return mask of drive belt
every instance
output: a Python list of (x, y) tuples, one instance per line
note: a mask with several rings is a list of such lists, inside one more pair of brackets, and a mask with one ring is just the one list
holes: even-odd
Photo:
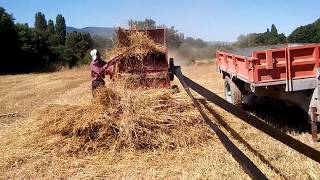
[[(302, 154), (319, 163), (320, 163), (320, 152), (313, 148), (307, 145), (276, 129), (265, 123), (258, 118), (245, 111), (238, 107), (233, 105), (209, 90), (196, 83), (187, 77), (182, 74), (180, 66), (175, 66), (175, 74), (178, 78), (191, 98), (192, 99), (193, 97), (191, 93), (189, 88), (190, 88), (211, 102), (222, 108), (250, 125), (279, 141)], [(186, 89), (187, 86), (188, 92)]]
[(253, 179), (268, 179), (242, 151), (237, 148), (218, 126), (217, 124), (213, 123), (210, 119), (205, 113), (198, 102), (193, 96), (189, 88), (189, 84), (185, 81), (185, 77), (182, 75), (180, 67), (176, 67), (175, 70), (175, 74), (178, 78), (184, 88), (184, 89), (191, 99), (199, 111), (202, 116), (204, 120), (215, 133), (222, 143), (223, 145), (227, 150), (233, 157), (242, 167), (247, 174)]

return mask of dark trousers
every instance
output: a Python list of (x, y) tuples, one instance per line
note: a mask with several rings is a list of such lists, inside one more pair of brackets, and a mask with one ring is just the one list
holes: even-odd
[(92, 81), (92, 93), (93, 97), (95, 97), (95, 93), (97, 88), (105, 86), (105, 82), (103, 81), (96, 80)]

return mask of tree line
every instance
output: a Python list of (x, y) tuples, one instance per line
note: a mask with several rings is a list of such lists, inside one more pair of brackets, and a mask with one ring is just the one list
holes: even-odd
[(317, 19), (316, 21), (310, 24), (304, 25), (306, 26), (301, 26), (295, 29), (288, 37), (288, 42), (295, 43), (320, 43), (320, 19)]
[(260, 33), (252, 33), (245, 35), (241, 35), (239, 36), (235, 45), (238, 47), (242, 48), (260, 46), (265, 46), (277, 44), (283, 44), (287, 42), (286, 37), (283, 33), (281, 33), (279, 34), (277, 29), (275, 25), (273, 23), (271, 26), (271, 30), (268, 28), (266, 32)]
[(141, 29), (154, 28), (164, 28), (166, 29), (166, 33), (167, 43), (169, 49), (174, 51), (188, 63), (195, 61), (193, 60), (208, 58), (213, 58), (214, 55), (216, 50), (226, 49), (230, 49), (231, 47), (230, 45), (222, 44), (211, 45), (199, 38), (186, 37), (183, 33), (179, 32), (174, 26), (168, 27), (165, 25), (158, 25), (155, 20), (150, 19), (146, 19), (141, 21), (134, 20), (130, 20), (128, 21), (128, 25), (129, 27), (133, 27)]
[[(79, 64), (87, 64), (91, 60), (88, 52), (92, 47), (102, 50), (107, 50), (113, 47), (114, 38), (105, 38), (96, 36), (91, 37), (89, 33), (78, 32), (66, 33), (66, 22), (64, 17), (59, 13), (54, 20), (50, 19), (46, 20), (45, 14), (38, 12), (35, 15), (34, 27), (30, 27), (28, 24), (14, 23), (14, 19), (12, 15), (6, 12), (4, 8), (0, 7), (0, 37), (1, 41), (0, 46), (1, 59), (0, 74), (13, 73), (19, 73), (54, 70), (61, 66), (67, 66), (72, 67)], [(144, 29), (149, 28), (166, 28), (167, 42), (169, 49), (174, 50), (183, 58), (188, 62), (193, 61), (197, 59), (210, 58), (214, 56), (216, 50), (221, 50), (237, 48), (241, 48), (279, 44), (290, 43), (320, 43), (320, 18), (312, 23), (296, 28), (287, 38), (283, 33), (279, 33), (274, 23), (264, 33), (250, 33), (246, 35), (240, 35), (235, 43), (211, 45), (199, 38), (186, 37), (183, 33), (179, 32), (174, 26), (168, 27), (165, 25), (160, 25), (151, 19), (146, 19), (141, 21), (133, 20), (128, 20), (128, 26)]]
[(35, 18), (34, 27), (29, 27), (29, 24), (14, 23), (14, 19), (12, 15), (6, 12), (4, 8), (0, 6), (0, 35), (1, 43), (0, 52), (2, 56), (1, 60), (2, 62), (0, 69), (0, 74), (11, 73), (20, 73), (40, 71), (47, 71), (54, 70), (61, 66), (67, 66), (72, 67), (78, 64), (85, 63), (89, 60), (87, 54), (88, 51), (92, 46), (93, 41), (90, 35), (91, 34), (78, 32), (66, 33), (66, 24), (65, 19), (60, 13), (56, 17), (55, 22), (50, 19), (47, 21), (44, 14), (40, 12), (35, 13)]
[(176, 30), (174, 26), (168, 27), (164, 25), (157, 25), (155, 20), (150, 19), (146, 19), (142, 21), (129, 20), (128, 25), (133, 26), (140, 28), (155, 28), (159, 27), (167, 29), (167, 43), (170, 49), (173, 49), (177, 51), (181, 57), (185, 58), (186, 61), (193, 61), (197, 59), (212, 58), (217, 50), (224, 50), (231, 49), (252, 47), (263, 46), (268, 46), (277, 44), (296, 43), (320, 43), (320, 18), (313, 23), (298, 27), (287, 37), (283, 33), (279, 33), (275, 25), (272, 23), (270, 30), (268, 27), (265, 32), (259, 33), (250, 33), (246, 35), (240, 35), (235, 43), (221, 44), (211, 45), (199, 38), (185, 37), (185, 35)]
[(246, 35), (240, 35), (237, 40), (237, 41), (234, 46), (237, 47), (243, 48), (247, 47), (264, 46), (279, 44), (292, 43), (320, 43), (320, 19), (319, 19), (314, 22), (313, 23), (298, 27), (290, 34), (289, 34), (287, 38), (283, 33), (278, 33), (277, 29), (274, 24), (272, 24), (270, 32), (268, 28), (266, 32), (262, 33), (250, 33)]

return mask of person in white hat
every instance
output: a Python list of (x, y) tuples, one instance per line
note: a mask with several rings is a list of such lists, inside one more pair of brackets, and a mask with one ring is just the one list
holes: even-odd
[(91, 57), (92, 57), (92, 61), (90, 64), (91, 75), (92, 81), (92, 93), (94, 97), (95, 95), (95, 90), (100, 87), (105, 85), (105, 80), (104, 82), (105, 74), (111, 75), (110, 76), (112, 79), (113, 69), (113, 65), (102, 60), (101, 59), (100, 55), (97, 49), (93, 49), (90, 53)]

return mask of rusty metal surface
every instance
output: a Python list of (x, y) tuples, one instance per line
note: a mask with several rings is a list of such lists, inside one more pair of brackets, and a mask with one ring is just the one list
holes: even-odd
[(122, 73), (116, 74), (115, 79), (116, 80), (120, 78), (125, 80), (128, 81), (128, 80), (132, 82), (132, 83), (136, 83), (138, 87), (144, 86), (143, 87), (162, 88), (166, 88), (170, 87), (170, 80), (167, 71), (161, 71), (159, 72), (139, 73)]
[[(131, 78), (134, 77), (141, 81), (141, 86), (154, 87), (159, 87), (166, 88), (170, 87), (170, 81), (168, 75), (168, 57), (167, 48), (164, 48), (167, 50), (163, 53), (155, 53), (150, 55), (141, 61), (136, 63), (134, 59), (120, 59), (117, 65), (120, 74), (132, 74)], [(138, 31), (142, 31), (148, 34), (149, 36), (155, 43), (160, 44), (166, 47), (166, 29), (148, 29), (146, 30), (136, 30)], [(137, 31), (135, 30), (128, 30), (119, 28), (117, 32), (117, 36), (119, 43), (120, 43), (126, 46), (130, 46), (128, 36), (129, 31)], [(157, 77), (149, 78), (156, 73), (165, 75), (165, 79), (164, 77), (161, 78)]]

